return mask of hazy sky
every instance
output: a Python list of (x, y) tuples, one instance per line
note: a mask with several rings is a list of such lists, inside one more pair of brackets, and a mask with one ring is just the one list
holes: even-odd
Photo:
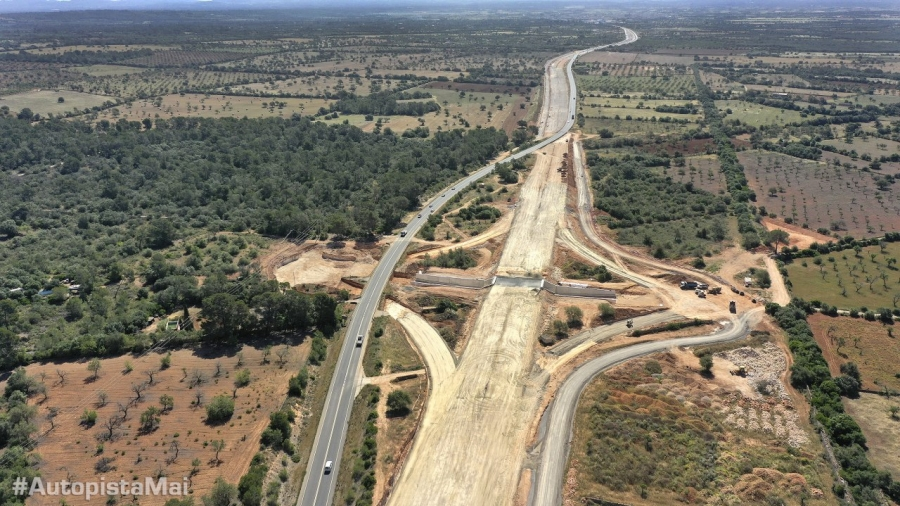
[[(418, 7), (426, 10), (430, 7), (461, 5), (482, 9), (494, 7), (509, 8), (522, 2), (518, 0), (288, 0), (0, 0), (0, 12), (24, 12), (107, 9), (128, 10), (185, 9), (244, 9), (277, 8), (332, 8), (364, 6), (367, 10), (396, 7)], [(796, 8), (802, 5), (811, 6), (838, 6), (857, 7), (869, 5), (898, 9), (900, 1), (892, 0), (794, 0), (786, 4), (781, 0), (577, 0), (541, 0), (541, 4), (554, 3), (565, 5), (589, 5), (595, 7), (610, 5), (635, 7), (640, 4), (659, 5), (670, 4), (685, 7), (691, 4), (718, 4), (724, 7), (779, 7)]]

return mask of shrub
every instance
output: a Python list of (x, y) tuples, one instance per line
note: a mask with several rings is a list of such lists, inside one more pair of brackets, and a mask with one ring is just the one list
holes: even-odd
[(405, 416), (410, 413), (410, 409), (412, 402), (410, 395), (405, 390), (395, 390), (388, 395), (387, 404), (388, 412), (393, 416)]
[(85, 409), (82, 414), (80, 419), (80, 423), (88, 427), (91, 427), (95, 425), (97, 417), (96, 411), (92, 410)]
[(234, 410), (234, 400), (230, 397), (226, 395), (217, 395), (206, 405), (207, 418), (207, 422), (213, 424), (218, 424), (226, 422), (232, 417)]

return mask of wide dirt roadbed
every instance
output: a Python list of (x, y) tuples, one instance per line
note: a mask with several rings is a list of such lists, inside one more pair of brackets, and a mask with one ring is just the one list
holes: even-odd
[(522, 188), (520, 206), (517, 211), (498, 266), (497, 275), (527, 276), (532, 275), (539, 276), (548, 265), (551, 258), (557, 226), (565, 206), (566, 186), (557, 170), (563, 163), (563, 155), (567, 149), (566, 136), (559, 141), (549, 146), (537, 154), (534, 169)]
[[(479, 312), (465, 352), (449, 379), (436, 383), (417, 437), (390, 500), (392, 505), (493, 506), (510, 503), (513, 499), (526, 453), (529, 428), (540, 401), (547, 374), (534, 372), (534, 347), (543, 323), (541, 315), (542, 302), (538, 292), (532, 288), (495, 286), (490, 289)], [(538, 154), (535, 167), (523, 187), (522, 195), (497, 272), (511, 274), (540, 273), (550, 265), (557, 226), (563, 216), (566, 187), (556, 169), (561, 163), (567, 144), (562, 139)]]
[(415, 444), (391, 500), (396, 505), (440, 504), (444, 506), (495, 505), (508, 503), (513, 496), (524, 457), (528, 423), (536, 411), (540, 382), (529, 378), (534, 346), (540, 327), (540, 297), (530, 288), (494, 286), (485, 300), (465, 354), (460, 362), (458, 372), (448, 381), (435, 387)]

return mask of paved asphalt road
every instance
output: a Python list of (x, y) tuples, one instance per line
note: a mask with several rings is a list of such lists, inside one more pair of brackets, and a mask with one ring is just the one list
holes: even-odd
[[(427, 212), (431, 205), (436, 210), (466, 187), (494, 170), (496, 164), (490, 164), (458, 182), (430, 202), (419, 216), (406, 226), (407, 235), (398, 239), (392, 244), (375, 269), (361, 295), (357, 308), (353, 311), (325, 403), (325, 412), (320, 420), (297, 506), (330, 506), (333, 502), (336, 480), (355, 393), (357, 372), (361, 364), (363, 348), (355, 346), (356, 337), (362, 335), (366, 341), (374, 313), (395, 266), (412, 239), (427, 220)], [(631, 29), (623, 28), (626, 38), (618, 43), (596, 47), (567, 54), (571, 58), (567, 67), (570, 94), (567, 120), (563, 128), (552, 136), (537, 144), (508, 157), (500, 162), (506, 162), (526, 156), (559, 139), (566, 134), (573, 124), (576, 106), (575, 81), (571, 69), (575, 58), (592, 51), (606, 47), (627, 44), (637, 40), (637, 35)], [(323, 474), (326, 461), (333, 461), (333, 471), (328, 474)]]
[(545, 413), (540, 425), (540, 459), (535, 479), (528, 502), (529, 506), (556, 506), (562, 503), (562, 490), (570, 446), (574, 414), (580, 395), (589, 382), (598, 374), (605, 370), (637, 357), (663, 351), (672, 347), (704, 345), (732, 341), (742, 338), (749, 334), (751, 325), (761, 316), (762, 308), (757, 308), (741, 315), (736, 324), (731, 323), (724, 329), (709, 335), (642, 343), (613, 351), (592, 360), (579, 367), (569, 376), (557, 392), (552, 403)]

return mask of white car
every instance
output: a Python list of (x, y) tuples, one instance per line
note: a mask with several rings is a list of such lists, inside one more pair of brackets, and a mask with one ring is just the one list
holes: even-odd
[(418, 216), (416, 217), (421, 218), (422, 216), (422, 214), (418, 214)]
[(324, 474), (330, 474), (333, 468), (333, 461), (328, 460), (330, 461), (326, 461), (324, 468)]
[(360, 334), (357, 338), (356, 343), (356, 347), (362, 347), (363, 341), (363, 336), (361, 335)]

